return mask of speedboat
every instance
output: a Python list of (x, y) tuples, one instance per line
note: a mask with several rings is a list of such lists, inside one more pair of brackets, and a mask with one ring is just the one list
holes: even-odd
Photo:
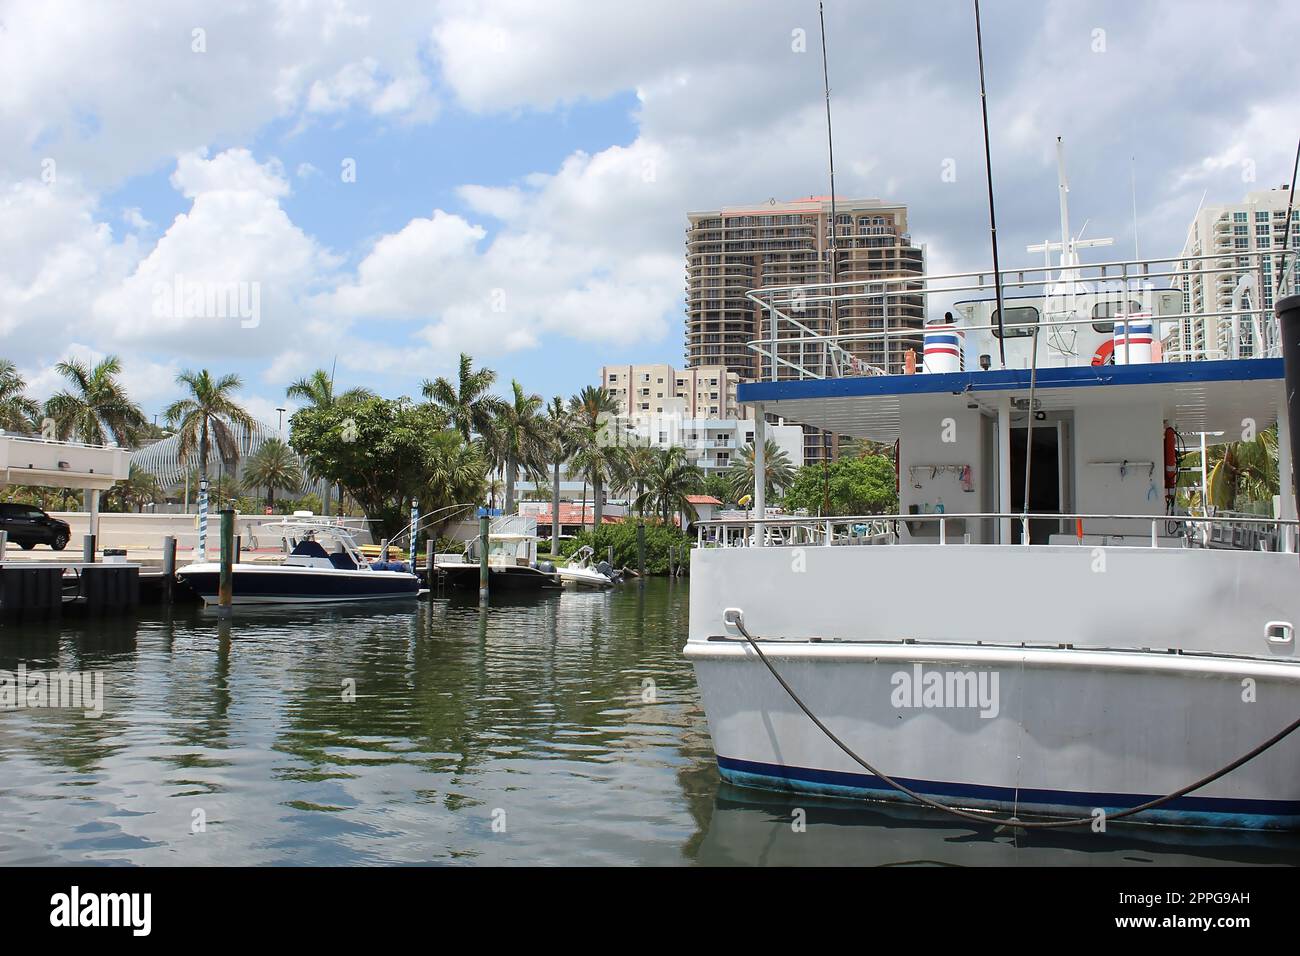
[[(722, 778), (737, 786), (917, 804), (997, 824), (1105, 826), (1106, 821), (1254, 829), (1300, 829), (1300, 661), (1296, 646), (1300, 594), (1292, 462), (1300, 398), (1300, 343), (1300, 295), (1277, 301), (1278, 314), (1296, 323), (1287, 334), (1264, 302), (1217, 313), (1184, 302), (1184, 280), (1232, 282), (1270, 270), (1267, 261), (1211, 253), (1085, 266), (1064, 227), (1059, 274), (1044, 265), (1004, 271), (1005, 300), (960, 301), (964, 292), (988, 289), (986, 274), (928, 275), (878, 283), (842, 281), (834, 294), (842, 317), (915, 295), (956, 301), (960, 317), (922, 328), (892, 319), (875, 332), (826, 337), (780, 309), (826, 287), (765, 289), (751, 294), (770, 307), (774, 329), (750, 345), (775, 369), (771, 355), (809, 358), (791, 371), (739, 387), (739, 400), (752, 408), (759, 450), (766, 417), (780, 417), (895, 447), (899, 513), (777, 518), (764, 512), (764, 461), (755, 463), (754, 516), (699, 522), (692, 562), (688, 643)], [(1270, 514), (1208, 510), (1207, 444), (1252, 439), (1276, 423), (1281, 487)], [(870, 338), (887, 363), (862, 374), (848, 360)], [(924, 345), (924, 369), (902, 358), (910, 344)], [(1282, 280), (1295, 289), (1295, 265)]]
[[(490, 528), (486, 546), (490, 590), (553, 590), (562, 587), (560, 576), (549, 562), (538, 562), (535, 517), (517, 516), (497, 517)], [(435, 568), (449, 586), (460, 588), (479, 588), (483, 541), (477, 537), (467, 542), (465, 553), (440, 553), (435, 556)]]
[(557, 572), (562, 582), (567, 586), (583, 589), (601, 589), (610, 588), (616, 583), (608, 562), (602, 561), (593, 567), (594, 550), (589, 546), (582, 546), (574, 554), (567, 565), (559, 568)]
[[(264, 533), (269, 527), (279, 531), (285, 557), (278, 563), (236, 562), (232, 567), (232, 603), (236, 605), (271, 604), (308, 604), (417, 598), (421, 582), (404, 561), (367, 562), (348, 528), (319, 522), (287, 521), (259, 527)], [(202, 562), (179, 568), (176, 575), (202, 597), (207, 605), (219, 604), (220, 563)]]

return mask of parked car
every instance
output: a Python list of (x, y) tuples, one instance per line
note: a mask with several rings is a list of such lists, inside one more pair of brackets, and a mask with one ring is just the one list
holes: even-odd
[(52, 517), (41, 509), (32, 505), (13, 503), (0, 503), (0, 530), (7, 532), (8, 540), (29, 551), (38, 544), (46, 544), (56, 551), (64, 550), (70, 538), (70, 527), (66, 522)]

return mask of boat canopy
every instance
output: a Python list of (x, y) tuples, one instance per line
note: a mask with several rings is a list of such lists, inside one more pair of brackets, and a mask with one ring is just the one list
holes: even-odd
[[(1034, 409), (1046, 411), (1114, 406), (1118, 415), (1126, 405), (1155, 403), (1161, 406), (1163, 419), (1181, 432), (1222, 432), (1229, 439), (1237, 436), (1248, 418), (1261, 430), (1275, 423), (1283, 396), (1283, 366), (1280, 357), (1176, 363), (1039, 368), (1034, 385)], [(900, 437), (901, 408), (904, 401), (911, 407), (992, 405), (1005, 395), (1025, 400), (1030, 389), (1030, 371), (1026, 369), (997, 370), (756, 382), (739, 385), (738, 398), (742, 403), (761, 404), (765, 412), (844, 435), (890, 442)]]

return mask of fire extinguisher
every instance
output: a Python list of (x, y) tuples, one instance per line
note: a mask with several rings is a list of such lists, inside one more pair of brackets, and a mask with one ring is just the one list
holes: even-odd
[(1164, 452), (1165, 490), (1167, 502), (1171, 504), (1175, 500), (1178, 475), (1178, 437), (1174, 428), (1166, 425), (1164, 433)]

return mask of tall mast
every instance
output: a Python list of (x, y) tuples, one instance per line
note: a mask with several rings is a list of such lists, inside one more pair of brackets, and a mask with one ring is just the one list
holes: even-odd
[[(829, 175), (830, 191), (830, 234), (829, 245), (831, 292), (830, 307), (830, 332), (833, 337), (838, 336), (837, 291), (835, 284), (837, 280), (837, 230), (836, 197), (834, 173), (833, 144), (827, 52), (826, 47), (823, 3), (819, 1), (819, 15), (827, 125)], [(837, 368), (832, 361), (832, 370)]]
[(982, 110), (990, 225), (997, 317), (1000, 362), (1002, 367), (1006, 368), (1005, 344), (1003, 334), (1004, 311), (1000, 269), (991, 163), (990, 142), (980, 16), (979, 0), (974, 0), (977, 46), (979, 69), (981, 105)]

